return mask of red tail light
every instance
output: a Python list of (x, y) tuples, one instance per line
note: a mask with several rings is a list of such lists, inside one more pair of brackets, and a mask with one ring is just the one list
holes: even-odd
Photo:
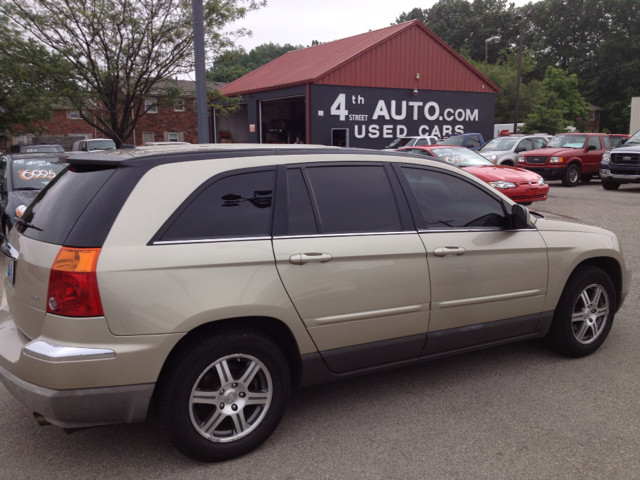
[(96, 266), (101, 249), (82, 249), (62, 247), (59, 252), (51, 268), (47, 296), (47, 312), (65, 316), (79, 317), (102, 316), (103, 312), (97, 283)]

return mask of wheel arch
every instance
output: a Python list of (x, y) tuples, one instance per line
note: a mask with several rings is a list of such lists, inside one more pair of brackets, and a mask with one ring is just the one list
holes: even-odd
[(572, 273), (582, 266), (587, 265), (595, 266), (604, 270), (611, 279), (614, 286), (616, 297), (615, 312), (619, 309), (622, 302), (622, 270), (618, 261), (611, 257), (594, 257), (586, 259), (579, 263), (574, 269)]
[(575, 164), (576, 164), (579, 166), (581, 174), (583, 170), (583, 164), (582, 160), (578, 157), (573, 157), (569, 159), (566, 164), (567, 168), (572, 165)]
[(249, 329), (259, 331), (275, 342), (284, 354), (291, 370), (292, 387), (296, 388), (300, 385), (302, 377), (302, 366), (301, 355), (295, 337), (287, 325), (279, 319), (268, 317), (250, 316), (222, 319), (200, 325), (187, 333), (173, 348), (165, 360), (158, 377), (158, 385), (162, 380), (165, 370), (190, 344), (200, 338), (213, 335), (222, 335), (226, 331), (241, 329)]

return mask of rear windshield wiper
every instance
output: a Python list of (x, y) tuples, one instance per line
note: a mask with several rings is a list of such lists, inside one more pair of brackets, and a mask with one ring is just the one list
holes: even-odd
[(18, 190), (22, 191), (27, 190), (41, 190), (41, 188), (33, 187), (19, 187), (17, 188), (12, 189), (14, 190)]
[(27, 228), (32, 228), (39, 231), (43, 231), (44, 230), (20, 218), (16, 217), (14, 217), (14, 221), (19, 224), (24, 226)]

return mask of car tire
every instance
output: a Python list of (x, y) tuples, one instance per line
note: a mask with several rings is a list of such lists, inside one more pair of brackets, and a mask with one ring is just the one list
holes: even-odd
[(506, 161), (502, 163), (499, 165), (508, 166), (514, 166), (513, 162), (509, 161)]
[(602, 187), (606, 190), (617, 190), (620, 186), (621, 184), (617, 182), (603, 180), (601, 181)]
[(546, 338), (547, 344), (555, 351), (566, 356), (577, 358), (591, 354), (599, 348), (606, 338), (611, 328), (616, 308), (616, 299), (614, 286), (608, 274), (597, 266), (581, 266), (572, 274), (566, 284), (555, 311), (553, 321)]
[(585, 173), (580, 176), (580, 181), (584, 183), (588, 183), (592, 180), (593, 176), (593, 174), (591, 173)]
[(226, 460), (248, 453), (262, 444), (273, 432), (283, 417), (291, 390), (291, 378), (289, 366), (283, 353), (273, 340), (260, 332), (249, 329), (234, 329), (218, 333), (183, 344), (162, 373), (157, 392), (159, 418), (170, 439), (177, 449), (192, 459), (204, 462), (212, 462)]
[(580, 169), (578, 165), (574, 163), (569, 165), (566, 170), (562, 178), (562, 184), (567, 187), (573, 187), (577, 186), (580, 180)]

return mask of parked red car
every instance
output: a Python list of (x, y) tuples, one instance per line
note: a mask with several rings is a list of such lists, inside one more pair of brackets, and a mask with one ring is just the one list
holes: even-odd
[(517, 203), (528, 205), (535, 201), (542, 201), (547, 199), (549, 188), (540, 175), (520, 168), (502, 165), (496, 165), (475, 152), (461, 146), (443, 146), (436, 145), (432, 146), (407, 147), (398, 149), (397, 151), (422, 154), (432, 157), (439, 161), (459, 167), (486, 182)]
[(595, 133), (565, 133), (556, 135), (550, 139), (545, 148), (526, 152), (518, 157), (518, 166), (536, 172), (546, 179), (561, 179), (564, 186), (571, 187), (575, 186), (580, 182), (589, 182), (594, 175), (598, 174), (600, 164), (604, 152), (611, 149), (611, 143), (608, 135)]

